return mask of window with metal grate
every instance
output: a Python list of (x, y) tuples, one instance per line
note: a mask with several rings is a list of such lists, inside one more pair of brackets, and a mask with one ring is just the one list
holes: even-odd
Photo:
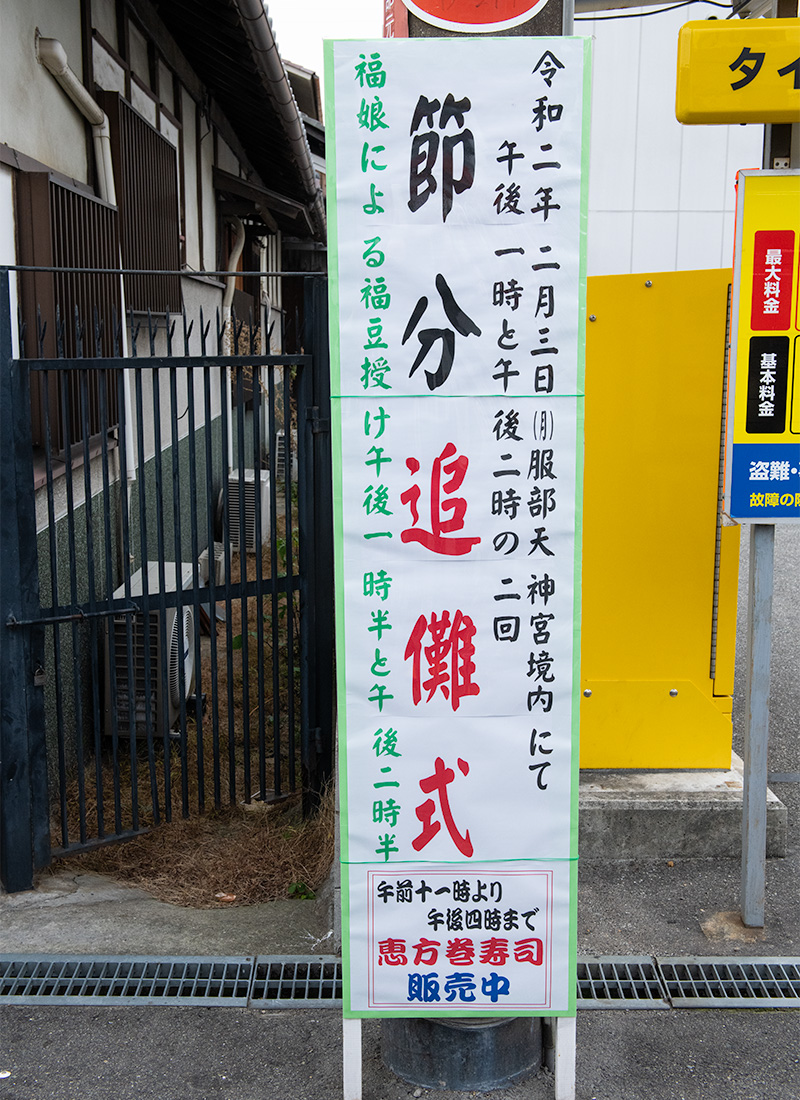
[(115, 185), (120, 216), (120, 234), (123, 266), (130, 270), (175, 272), (170, 275), (138, 274), (124, 276), (126, 308), (155, 313), (178, 312), (181, 308), (180, 257), (180, 234), (177, 150), (169, 141), (117, 93), (105, 92), (99, 98), (110, 122)]
[[(119, 265), (119, 229), (117, 208), (46, 171), (20, 171), (16, 183), (16, 219), (20, 261), (25, 265), (54, 268), (88, 267), (117, 269)], [(20, 276), (20, 307), (24, 331), (22, 353), (26, 358), (89, 357), (113, 356), (117, 351), (122, 317), (119, 276), (94, 272), (48, 271), (23, 271)], [(117, 424), (117, 375), (113, 372), (90, 372), (82, 378), (78, 373), (48, 372), (46, 376), (34, 371), (31, 380), (33, 446), (49, 445), (54, 456), (62, 455), (82, 440), (84, 423), (91, 439)], [(102, 401), (99, 387), (107, 387)]]

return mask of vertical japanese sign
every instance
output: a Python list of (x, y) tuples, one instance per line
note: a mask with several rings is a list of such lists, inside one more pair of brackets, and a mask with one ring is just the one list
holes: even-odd
[(340, 760), (346, 1015), (553, 1015), (574, 1013), (580, 537), (589, 55), (586, 39), (463, 39), (327, 42), (329, 182)]
[(799, 292), (800, 172), (745, 171), (738, 174), (736, 240), (726, 442), (726, 512), (735, 519), (762, 523), (800, 519), (800, 296)]

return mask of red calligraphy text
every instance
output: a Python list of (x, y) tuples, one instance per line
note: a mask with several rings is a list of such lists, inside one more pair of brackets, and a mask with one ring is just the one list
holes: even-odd
[[(447, 787), (455, 778), (455, 770), (446, 767), (442, 757), (436, 757), (433, 775), (419, 781), (420, 790), (427, 794), (437, 793), (442, 819), (453, 842), (459, 851), (467, 858), (472, 856), (473, 848), (468, 829), (463, 836), (456, 827), (449, 801)], [(429, 798), (414, 810), (422, 825), (421, 833), (412, 841), (412, 846), (418, 853), (441, 831), (441, 822), (433, 819), (437, 808), (433, 798)], [(469, 774), (469, 763), (459, 758), (456, 763), (464, 776)]]
[[(441, 614), (431, 613), (430, 620), (420, 614), (411, 633), (404, 654), (405, 660), (412, 659), (412, 696), (415, 707), (421, 702), (423, 688), (427, 693), (426, 703), (430, 701), (438, 689), (450, 703), (453, 711), (458, 711), (462, 697), (478, 695), (481, 687), (472, 679), (475, 670), (474, 655), (475, 651), (474, 640), (476, 630), (472, 618), (457, 609), (451, 619), (450, 611), (444, 610)], [(423, 655), (429, 676), (423, 680)], [(427, 633), (432, 639), (429, 645), (422, 645)]]
[[(402, 543), (417, 542), (438, 555), (461, 556), (469, 553), (474, 546), (481, 541), (479, 536), (453, 536), (452, 532), (463, 531), (467, 504), (465, 497), (451, 496), (462, 486), (469, 464), (469, 459), (463, 455), (457, 457), (457, 448), (450, 441), (433, 462), (430, 489), (430, 530), (417, 526), (420, 522), (419, 501), (422, 494), (421, 487), (415, 483), (401, 494), (400, 501), (411, 509), (412, 526), (400, 532)], [(405, 463), (413, 478), (420, 471), (420, 463), (415, 457), (409, 457)]]

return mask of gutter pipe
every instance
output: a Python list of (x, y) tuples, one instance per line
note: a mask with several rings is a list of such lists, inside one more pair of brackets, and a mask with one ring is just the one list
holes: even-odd
[(313, 227), (320, 239), (324, 241), (326, 237), (326, 221), (325, 204), (317, 179), (305, 130), (276, 42), (270, 18), (263, 0), (233, 0), (251, 47), (253, 58), (261, 76), (266, 91), (276, 108), (306, 191)]
[(113, 206), (117, 205), (114, 184), (109, 122), (105, 113), (91, 96), (75, 74), (69, 67), (66, 53), (61, 43), (57, 39), (37, 37), (36, 42), (37, 59), (53, 76), (83, 116), (92, 125), (95, 159), (100, 197)]
[[(117, 206), (113, 169), (109, 122), (106, 114), (89, 93), (69, 66), (66, 51), (58, 40), (39, 36), (37, 31), (35, 43), (37, 60), (50, 72), (69, 98), (92, 127), (95, 161), (100, 197), (110, 205)], [(125, 449), (127, 480), (133, 483), (137, 476), (133, 418), (133, 403), (131, 385), (131, 371), (123, 370), (123, 396), (125, 411)], [(127, 328), (123, 280), (120, 276), (123, 357), (128, 357)]]
[[(237, 276), (234, 272), (242, 253), (245, 241), (245, 228), (243, 222), (237, 216), (231, 219), (235, 231), (235, 236), (232, 250), (228, 260), (228, 267), (230, 272), (227, 277), (222, 306), (223, 312), (223, 332), (228, 332), (230, 323), (232, 304)], [(233, 425), (233, 380), (229, 375), (226, 390), (226, 411), (228, 443), (228, 467), (230, 473), (234, 468)], [(233, 341), (233, 332), (228, 336)], [(233, 347), (229, 353), (233, 355)]]

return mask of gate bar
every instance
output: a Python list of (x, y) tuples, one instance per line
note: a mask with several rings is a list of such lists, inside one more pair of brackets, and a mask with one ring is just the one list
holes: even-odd
[(309, 472), (314, 536), (308, 560), (307, 584), (305, 599), (306, 620), (303, 632), (306, 647), (306, 665), (309, 705), (302, 752), (304, 813), (308, 813), (318, 805), (323, 788), (333, 774), (334, 710), (333, 652), (334, 648), (333, 577), (333, 521), (330, 422), (330, 386), (327, 285), (324, 279), (308, 277), (304, 287), (304, 313), (307, 327), (303, 340), (312, 357), (311, 383), (310, 402), (304, 405), (308, 419), (302, 428), (305, 433), (308, 453), (312, 455), (312, 467)]
[[(34, 712), (43, 710), (43, 688), (34, 685), (33, 674), (39, 660), (39, 645), (32, 630), (13, 631), (0, 626), (0, 785), (0, 879), (8, 893), (32, 888), (34, 868), (49, 861), (49, 832), (44, 739), (36, 737), (44, 723), (32, 720)], [(13, 361), (9, 273), (0, 271), (0, 562), (0, 608), (5, 609), (19, 598), (24, 613), (38, 605), (38, 566), (30, 438), (26, 450), (25, 432), (30, 433), (29, 401), (25, 384), (27, 372), (24, 366)]]
[(85, 612), (80, 609), (76, 612), (50, 616), (41, 616), (28, 619), (19, 619), (15, 617), (14, 612), (10, 612), (5, 624), (10, 629), (32, 626), (60, 624), (102, 618), (106, 618), (137, 613), (140, 609), (134, 605), (127, 608), (102, 611), (91, 611)]

